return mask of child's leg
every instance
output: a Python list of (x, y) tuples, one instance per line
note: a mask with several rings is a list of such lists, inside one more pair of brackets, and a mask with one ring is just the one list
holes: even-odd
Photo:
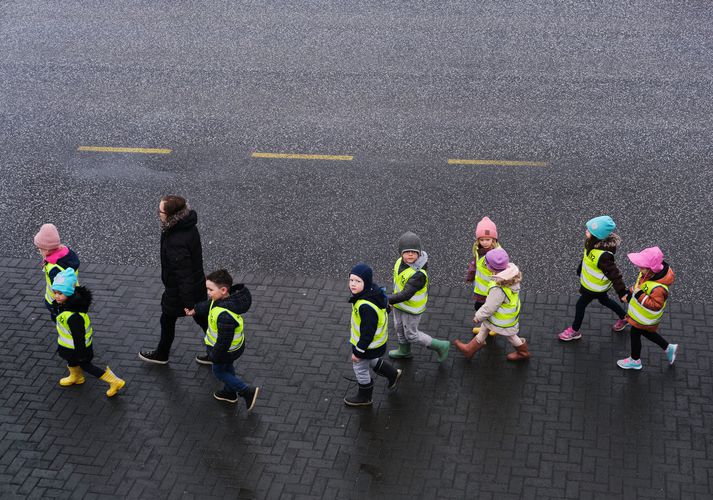
[(655, 343), (664, 350), (668, 349), (669, 344), (661, 335), (656, 332), (641, 331), (641, 334), (650, 341)]
[(632, 326), (630, 333), (631, 341), (631, 358), (634, 360), (639, 360), (641, 351), (641, 338), (642, 330)]
[(371, 380), (370, 367), (374, 367), (378, 360), (360, 359), (358, 361), (353, 363), (353, 369), (356, 376), (357, 382), (361, 385), (367, 385), (371, 383), (372, 379)]
[(224, 390), (231, 392), (238, 393), (244, 392), (248, 388), (247, 384), (235, 375), (233, 363), (212, 364), (213, 375), (220, 381), (224, 383)]
[(576, 304), (575, 317), (574, 321), (572, 325), (572, 330), (579, 331), (581, 327), (583, 321), (586, 308), (589, 304), (596, 297), (587, 295), (581, 294)]
[(406, 314), (394, 307), (391, 314), (394, 319), (394, 327), (396, 331), (397, 337), (397, 342), (400, 344), (408, 344), (404, 331), (403, 316)]
[(481, 324), (480, 330), (476, 337), (475, 337), (477, 341), (481, 344), (485, 343), (485, 342), (490, 331), (488, 327), (483, 324)]
[(422, 315), (417, 315), (404, 313), (402, 316), (404, 334), (407, 342), (413, 343), (427, 347), (431, 346), (433, 340), (432, 337), (420, 331), (418, 327)]
[(506, 336), (507, 340), (510, 342), (513, 347), (521, 346), (524, 342), (524, 340), (517, 335), (512, 335), (510, 336)]
[(626, 313), (620, 303), (614, 300), (608, 295), (603, 295), (598, 298), (598, 301), (604, 306), (616, 313), (620, 320), (625, 317)]
[(78, 364), (82, 370), (96, 377), (97, 378), (101, 378), (105, 371), (95, 365), (89, 361), (86, 361)]

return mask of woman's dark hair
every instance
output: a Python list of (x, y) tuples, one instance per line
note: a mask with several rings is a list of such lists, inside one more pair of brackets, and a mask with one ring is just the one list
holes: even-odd
[(206, 276), (206, 280), (208, 280), (214, 283), (219, 287), (224, 287), (230, 289), (233, 284), (233, 279), (226, 269), (220, 269), (213, 272)]
[(161, 198), (161, 200), (164, 204), (164, 210), (167, 217), (171, 217), (182, 210), (187, 207), (187, 202), (185, 198), (175, 195), (166, 195)]

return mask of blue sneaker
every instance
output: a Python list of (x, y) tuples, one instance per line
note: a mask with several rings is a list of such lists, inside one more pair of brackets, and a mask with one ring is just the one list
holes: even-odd
[(677, 353), (678, 348), (678, 344), (669, 344), (666, 350), (666, 356), (670, 365), (673, 365), (675, 361)]
[(642, 365), (641, 360), (634, 360), (630, 357), (617, 361), (617, 364), (620, 368), (625, 369), (641, 370), (643, 366)]

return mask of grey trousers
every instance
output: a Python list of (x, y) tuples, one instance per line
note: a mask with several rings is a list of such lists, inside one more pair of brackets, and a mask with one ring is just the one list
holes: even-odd
[(391, 314), (394, 319), (394, 325), (397, 335), (397, 340), (399, 344), (409, 344), (413, 343), (427, 347), (431, 345), (433, 338), (419, 330), (420, 315), (409, 314), (394, 308)]
[(370, 368), (374, 368), (381, 359), (377, 358), (375, 359), (361, 359), (357, 362), (353, 362), (353, 369), (357, 380), (359, 384), (365, 385), (370, 383), (372, 379), (371, 377)]

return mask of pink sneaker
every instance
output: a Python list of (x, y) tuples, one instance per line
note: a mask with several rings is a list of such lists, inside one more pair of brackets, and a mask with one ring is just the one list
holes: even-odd
[(624, 319), (619, 319), (613, 324), (612, 329), (613, 331), (618, 332), (619, 332), (625, 329), (628, 324), (628, 322)]
[(568, 341), (577, 340), (581, 338), (582, 336), (580, 332), (575, 330), (570, 326), (558, 335), (558, 338), (563, 341)]

